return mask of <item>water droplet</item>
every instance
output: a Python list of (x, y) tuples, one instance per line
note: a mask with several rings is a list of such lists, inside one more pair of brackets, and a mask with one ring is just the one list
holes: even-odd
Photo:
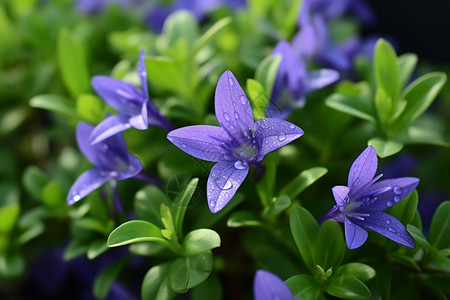
[(393, 228), (391, 227), (390, 227), (389, 226), (388, 230), (394, 233), (397, 231)]
[(398, 186), (394, 186), (393, 191), (394, 193), (398, 195), (402, 193), (402, 188)]
[(283, 133), (279, 133), (278, 137), (276, 138), (280, 141), (284, 141), (286, 139), (286, 135)]
[(240, 102), (244, 105), (248, 104), (247, 103), (247, 98), (245, 96), (241, 95), (240, 98)]
[(388, 218), (388, 220), (386, 220), (386, 224), (389, 224), (387, 225), (391, 224), (391, 222)]
[(394, 204), (390, 201), (389, 201), (386, 203), (387, 207), (390, 207)]
[(230, 119), (231, 119), (229, 114), (228, 113), (224, 113), (223, 115), (226, 121), (230, 121)]
[(81, 198), (81, 196), (77, 194), (73, 196), (73, 200), (76, 201), (80, 200)]
[(182, 148), (186, 148), (188, 146), (185, 144), (181, 144)]
[(103, 144), (102, 147), (103, 150), (106, 151), (108, 150), (109, 146), (107, 144)]
[(235, 112), (235, 118), (238, 119), (239, 117), (239, 116), (237, 112)]
[(291, 124), (290, 127), (290, 129), (294, 129), (295, 127), (295, 125)]
[(246, 164), (244, 164), (246, 163), (240, 160), (238, 160), (234, 163), (234, 167), (239, 170), (242, 170), (247, 168)]
[(234, 83), (232, 78), (229, 78), (228, 80), (230, 85), (233, 85)]
[(227, 190), (231, 189), (233, 185), (231, 181), (224, 176), (222, 176), (222, 177), (216, 180), (216, 183), (219, 188), (223, 190)]
[(394, 196), (393, 200), (396, 202), (399, 202), (401, 200), (400, 196)]
[(210, 201), (210, 207), (214, 207), (215, 206), (215, 202), (214, 201)]
[(119, 175), (120, 174), (116, 171), (113, 171), (109, 172), (109, 175), (113, 177), (115, 177)]

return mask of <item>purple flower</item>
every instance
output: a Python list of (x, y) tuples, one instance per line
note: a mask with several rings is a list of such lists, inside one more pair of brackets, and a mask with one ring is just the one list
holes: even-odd
[(138, 158), (130, 154), (127, 150), (124, 139), (121, 134), (116, 134), (92, 146), (87, 139), (92, 132), (94, 127), (86, 123), (81, 122), (77, 125), (76, 134), (77, 142), (81, 151), (85, 156), (95, 167), (81, 174), (72, 186), (67, 197), (67, 202), (69, 205), (73, 204), (89, 194), (93, 191), (109, 181), (113, 182), (136, 176), (141, 172), (142, 166)]
[(95, 144), (117, 133), (133, 127), (142, 130), (147, 129), (149, 125), (163, 128), (170, 131), (173, 126), (165, 117), (161, 115), (157, 108), (150, 100), (147, 84), (147, 74), (143, 51), (141, 51), (139, 56), (138, 69), (142, 90), (133, 85), (111, 77), (103, 76), (95, 76), (92, 80), (92, 84), (97, 93), (103, 98), (106, 103), (119, 112), (115, 115), (108, 116), (94, 128), (89, 138), (91, 143)]
[[(335, 70), (327, 69), (316, 70), (311, 72), (307, 72), (306, 65), (303, 59), (297, 59), (291, 46), (287, 41), (281, 41), (276, 46), (272, 54), (275, 55), (281, 55), (281, 60), (275, 81), (269, 105), (267, 111), (267, 116), (270, 117), (285, 119), (295, 107), (300, 107), (304, 105), (305, 101), (305, 95), (314, 90), (319, 89), (336, 81), (339, 77), (339, 73)], [(288, 95), (284, 92), (287, 91)]]
[(371, 24), (374, 20), (374, 15), (367, 4), (365, 0), (310, 0), (312, 1), (305, 0), (304, 3), (308, 1), (308, 5), (310, 6), (310, 10), (316, 14), (320, 14), (321, 15), (328, 20), (343, 16), (344, 14), (349, 13), (357, 17), (361, 22), (365, 24)]
[(253, 290), (255, 300), (271, 300), (275, 299), (284, 300), (295, 300), (294, 296), (288, 286), (278, 277), (276, 275), (264, 270), (258, 270), (255, 275), (254, 279)]
[(142, 0), (77, 0), (75, 3), (76, 8), (81, 11), (85, 13), (97, 13), (104, 9), (107, 6), (111, 4), (116, 3), (121, 6), (127, 6), (139, 3)]
[(419, 184), (419, 179), (411, 177), (404, 177), (393, 179), (388, 179), (376, 182), (382, 175), (382, 173), (374, 178), (377, 168), (377, 157), (374, 147), (368, 146), (353, 163), (349, 172), (348, 181), (348, 186), (335, 186), (332, 190), (336, 204), (321, 220), (332, 219), (345, 224), (345, 232), (346, 242), (349, 249), (354, 249), (359, 247), (366, 241), (368, 234), (364, 228), (368, 228), (400, 244), (413, 248), (415, 247), (414, 240), (403, 225), (394, 217), (381, 211), (390, 207), (404, 199)]
[(217, 162), (213, 167), (209, 175), (207, 186), (207, 196), (209, 208), (213, 214), (220, 211), (232, 198), (247, 175), (249, 170), (249, 164), (255, 165), (262, 160), (266, 154), (279, 148), (300, 137), (304, 133), (301, 129), (293, 124), (283, 120), (267, 118), (254, 122), (252, 111), (248, 99), (234, 76), (230, 71), (226, 71), (220, 78), (217, 85), (215, 95), (215, 111), (217, 120), (221, 127), (204, 125), (189, 126), (170, 131), (167, 137), (170, 141), (185, 152), (193, 156), (204, 160)]

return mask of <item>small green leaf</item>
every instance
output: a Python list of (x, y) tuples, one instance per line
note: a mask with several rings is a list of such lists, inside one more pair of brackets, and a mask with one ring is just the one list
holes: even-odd
[(186, 210), (193, 195), (196, 190), (199, 178), (192, 178), (189, 182), (185, 183), (180, 187), (180, 191), (172, 204), (171, 209), (174, 221), (176, 232), (180, 235), (182, 234), (182, 230), (183, 222)]
[(181, 10), (170, 15), (169, 16), (164, 23), (163, 31), (163, 35), (166, 43), (165, 47), (172, 47), (181, 39), (186, 40), (189, 50), (192, 50), (194, 46), (198, 39), (199, 34), (199, 30), (196, 18), (189, 11), (185, 10)]
[(334, 276), (350, 275), (355, 277), (360, 280), (364, 282), (369, 280), (375, 277), (376, 273), (376, 272), (373, 268), (368, 265), (362, 263), (354, 262), (355, 263), (350, 263), (340, 266), (336, 271)]
[(389, 255), (389, 257), (393, 262), (407, 267), (415, 270), (419, 272), (421, 272), (421, 268), (420, 267), (413, 258), (410, 257), (403, 254), (401, 254), (397, 252), (391, 252)]
[(290, 199), (294, 199), (296, 197), (304, 190), (311, 185), (320, 178), (327, 173), (327, 169), (323, 167), (314, 167), (303, 171), (282, 188), (279, 194), (282, 195), (287, 195)]
[(396, 137), (397, 140), (402, 142), (406, 144), (428, 144), (442, 146), (446, 147), (450, 147), (450, 143), (445, 136), (446, 126), (443, 121), (439, 119), (434, 115), (422, 115), (422, 116), (406, 129), (406, 130)]
[(134, 210), (138, 218), (139, 219), (147, 221), (154, 224), (159, 227), (163, 227), (161, 220), (160, 210), (161, 204), (168, 206), (170, 206), (170, 203), (168, 199), (166, 194), (164, 193), (154, 185), (148, 185), (137, 192), (134, 199)]
[(115, 263), (108, 267), (99, 274), (95, 280), (93, 284), (93, 290), (94, 294), (97, 298), (104, 299), (107, 297), (112, 285), (123, 269), (128, 261), (129, 260), (122, 260), (116, 263)]
[(375, 149), (377, 154), (380, 158), (384, 158), (392, 155), (399, 152), (403, 147), (403, 144), (395, 141), (389, 140), (385, 140), (378, 138), (373, 138), (368, 141), (368, 145), (372, 145)]
[(265, 165), (265, 170), (263, 178), (256, 184), (256, 189), (259, 197), (264, 208), (265, 206), (271, 205), (274, 194), (274, 190), (276, 178), (276, 172), (278, 163), (279, 153), (273, 153), (266, 156), (264, 161)]
[(431, 223), (429, 231), (429, 241), (436, 249), (440, 250), (446, 248), (450, 248), (450, 201), (446, 201), (439, 205), (439, 206), (434, 213)]
[(193, 256), (188, 256), (179, 258), (172, 262), (168, 275), (169, 279), (170, 285), (174, 291), (179, 292), (183, 292), (198, 285), (207, 279), (212, 270), (213, 266), (213, 259), (211, 251), (209, 251)]
[(247, 94), (249, 95), (249, 99), (251, 103), (253, 114), (255, 121), (266, 117), (266, 110), (270, 100), (268, 95), (261, 84), (257, 81), (253, 79), (247, 79)]
[(147, 72), (148, 80), (153, 83), (167, 89), (171, 91), (179, 92), (181, 88), (184, 92), (185, 87), (185, 83), (179, 70), (177, 66), (171, 58), (165, 57), (146, 57), (145, 61), (147, 68)]
[(181, 253), (185, 256), (192, 256), (203, 253), (214, 248), (219, 247), (221, 242), (220, 237), (216, 232), (210, 229), (198, 229), (188, 233), (184, 239), (182, 244), (182, 248)]
[(102, 239), (103, 240), (96, 241), (90, 244), (90, 245), (87, 250), (86, 254), (87, 258), (91, 260), (97, 257), (108, 250), (108, 247), (105, 241)]
[(87, 93), (91, 91), (90, 82), (90, 78), (87, 66), (87, 62), (82, 45), (75, 40), (67, 28), (61, 28), (59, 32), (58, 39), (57, 50), (59, 67), (66, 87), (75, 98), (82, 93)]
[(368, 121), (374, 123), (376, 123), (375, 113), (369, 103), (360, 97), (343, 94), (335, 94), (330, 95), (326, 100), (326, 105), (334, 109), (339, 111)]
[(257, 226), (261, 226), (263, 225), (259, 219), (252, 213), (249, 211), (236, 211), (228, 218), (227, 222), (227, 226), (230, 227), (235, 228), (240, 227)]
[(416, 55), (412, 53), (407, 53), (403, 54), (398, 57), (399, 77), (399, 84), (402, 89), (406, 84), (410, 78), (414, 70), (418, 60), (417, 55)]
[(0, 258), (0, 275), (5, 278), (17, 278), (23, 275), (26, 266), (24, 257), (19, 253), (15, 253), (7, 256), (1, 255)]
[(29, 103), (31, 107), (43, 109), (63, 114), (63, 115), (68, 116), (74, 118), (78, 118), (77, 112), (73, 103), (68, 101), (67, 99), (62, 96), (54, 94), (41, 94), (34, 97), (30, 99)]
[(392, 109), (392, 99), (387, 95), (386, 94), (384, 90), (380, 88), (378, 88), (375, 95), (375, 105), (379, 119), (381, 123), (382, 124), (386, 124), (391, 117)]
[(325, 290), (329, 294), (339, 298), (359, 300), (360, 299), (367, 299), (372, 295), (369, 289), (362, 281), (355, 277), (350, 275), (343, 275), (341, 276), (332, 276), (330, 280), (328, 285)]
[(168, 245), (168, 242), (163, 237), (161, 233), (161, 229), (155, 225), (151, 223), (145, 221), (137, 220), (133, 220), (125, 223), (121, 225), (112, 231), (108, 238), (107, 244), (109, 247), (113, 247), (125, 245), (132, 243), (143, 241), (153, 241), (158, 242), (162, 244)]
[(190, 300), (203, 300), (207, 299), (222, 300), (223, 298), (223, 289), (222, 284), (219, 277), (213, 273), (207, 278), (207, 280), (200, 285), (194, 288), (190, 294), (191, 296)]
[(63, 190), (60, 183), (56, 180), (51, 180), (43, 187), (42, 192), (42, 200), (47, 207), (56, 207), (59, 205), (66, 205), (65, 200), (66, 199), (66, 195)]
[(207, 30), (196, 42), (194, 48), (194, 54), (197, 53), (204, 47), (213, 39), (216, 37), (219, 32), (229, 24), (231, 23), (232, 19), (231, 17), (227, 17), (223, 18), (218, 21)]
[(270, 96), (272, 93), (273, 87), (278, 70), (281, 60), (281, 55), (276, 55), (274, 56), (267, 56), (258, 66), (255, 72), (255, 80), (262, 84), (264, 88), (266, 95)]
[(416, 227), (408, 223), (407, 228), (408, 231), (414, 239), (417, 244), (418, 245), (429, 250), (434, 251), (434, 249), (427, 240), (426, 238), (420, 230)]
[(77, 99), (76, 104), (76, 108), (78, 113), (80, 117), (91, 123), (99, 123), (105, 117), (106, 113), (104, 108), (103, 101), (98, 97), (91, 94), (80, 94)]
[(320, 287), (315, 279), (310, 275), (302, 274), (298, 274), (300, 275), (295, 275), (289, 278), (285, 282), (293, 293), (294, 297), (304, 300), (314, 300), (318, 299), (320, 292)]
[(375, 77), (378, 88), (383, 90), (386, 96), (390, 98), (392, 102), (392, 107), (396, 107), (401, 88), (399, 80), (399, 68), (395, 51), (389, 43), (383, 39), (379, 39), (375, 46), (374, 59), (374, 63)]
[(291, 199), (286, 195), (281, 195), (281, 196), (274, 198), (273, 201), (270, 206), (265, 207), (263, 213), (264, 218), (270, 219), (274, 219), (275, 218), (281, 213), (291, 206)]
[(0, 196), (1, 194), (0, 203), (0, 233), (8, 233), (12, 230), (15, 225), (20, 213), (19, 192), (18, 188), (14, 185), (5, 183), (0, 185)]
[(141, 295), (142, 300), (156, 300), (154, 299), (163, 300), (170, 300), (175, 298), (176, 294), (172, 289), (169, 283), (169, 270), (172, 262), (168, 262), (163, 264), (157, 265), (151, 268), (146, 274), (142, 282)]
[(340, 265), (344, 257), (346, 250), (346, 246), (340, 225), (333, 220), (326, 220), (320, 227), (313, 250), (316, 264), (323, 268), (325, 271), (336, 266)]

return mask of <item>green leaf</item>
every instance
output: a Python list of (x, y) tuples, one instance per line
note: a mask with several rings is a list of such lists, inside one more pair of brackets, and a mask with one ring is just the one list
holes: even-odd
[(77, 99), (76, 104), (76, 109), (80, 117), (88, 122), (93, 123), (98, 123), (105, 118), (106, 112), (104, 108), (103, 101), (98, 97), (91, 94), (80, 94)]
[(429, 231), (429, 241), (435, 248), (439, 250), (447, 248), (450, 248), (450, 201), (446, 201), (439, 205), (439, 206), (434, 213), (431, 223)]
[(434, 115), (422, 115), (422, 116), (406, 129), (406, 130), (396, 137), (396, 141), (397, 140), (406, 144), (428, 144), (441, 146), (450, 147), (450, 142), (445, 137), (446, 126), (443, 121), (439, 119)]
[(282, 195), (287, 195), (290, 199), (294, 199), (296, 197), (304, 190), (311, 185), (320, 178), (327, 173), (327, 169), (323, 167), (314, 167), (303, 171), (282, 188), (279, 194)]
[(272, 203), (272, 199), (274, 195), (274, 189), (276, 178), (276, 172), (278, 163), (279, 153), (272, 153), (271, 155), (267, 155), (264, 160), (265, 164), (265, 170), (263, 178), (256, 184), (256, 189), (259, 197), (264, 208)]
[(326, 99), (326, 105), (334, 109), (368, 121), (376, 124), (376, 120), (375, 116), (373, 109), (368, 102), (361, 98), (360, 97), (343, 94), (339, 94), (335, 93), (330, 96)]
[(170, 285), (174, 291), (179, 292), (183, 292), (198, 285), (207, 279), (212, 270), (213, 266), (213, 259), (211, 251), (209, 251), (204, 253), (193, 256), (181, 257), (172, 262), (168, 275), (169, 279)]
[(108, 247), (104, 239), (101, 239), (90, 244), (87, 250), (86, 254), (87, 258), (91, 260), (99, 256), (108, 250)]
[(418, 245), (423, 248), (425, 248), (431, 251), (434, 251), (434, 249), (427, 240), (426, 238), (420, 230), (416, 227), (408, 223), (407, 228), (408, 231), (414, 239), (417, 244)]
[(224, 18), (223, 18), (218, 21), (207, 30), (196, 42), (194, 48), (194, 54), (198, 53), (201, 49), (207, 45), (210, 41), (216, 37), (219, 32), (229, 24), (231, 23), (232, 19), (231, 17), (226, 17)]
[(290, 207), (291, 203), (291, 199), (286, 195), (281, 195), (281, 196), (274, 198), (273, 201), (270, 206), (266, 206), (264, 209), (263, 214), (264, 218), (270, 219), (274, 219), (280, 214), (288, 208)]
[(68, 116), (74, 118), (79, 118), (76, 110), (74, 104), (62, 96), (54, 94), (41, 94), (34, 97), (30, 99), (29, 103), (31, 107), (43, 109), (63, 114), (63, 115)]
[(421, 272), (421, 268), (420, 267), (413, 258), (410, 257), (403, 254), (401, 254), (397, 252), (390, 252), (389, 255), (390, 259), (395, 263), (402, 265), (415, 270), (419, 272)]
[(172, 289), (169, 283), (169, 270), (172, 262), (168, 262), (163, 264), (157, 265), (151, 268), (146, 274), (142, 282), (141, 295), (142, 300), (156, 300), (154, 299), (163, 300), (170, 300), (176, 297), (176, 293)]
[(154, 224), (159, 227), (163, 227), (161, 220), (160, 210), (161, 204), (168, 206), (170, 206), (170, 203), (168, 199), (166, 194), (164, 193), (154, 185), (148, 185), (136, 193), (134, 200), (134, 210), (136, 213), (138, 219), (144, 220)]
[(377, 154), (380, 158), (384, 158), (393, 155), (397, 153), (403, 148), (403, 144), (402, 143), (391, 140), (386, 140), (388, 141), (378, 138), (373, 138), (368, 141), (368, 145), (372, 145), (375, 149)]
[(125, 245), (132, 243), (143, 241), (153, 241), (158, 242), (162, 244), (169, 245), (167, 241), (163, 237), (161, 233), (161, 229), (155, 225), (151, 223), (145, 221), (137, 220), (133, 220), (125, 223), (121, 225), (112, 231), (108, 238), (107, 243), (108, 247), (113, 247)]
[(184, 86), (186, 85), (179, 69), (173, 60), (167, 57), (145, 57), (145, 64), (146, 62), (148, 80), (153, 83), (174, 92), (179, 92), (183, 93), (186, 87)]
[(396, 121), (395, 126), (396, 130), (399, 132), (405, 129), (421, 115), (422, 115), (435, 99), (446, 81), (446, 73), (434, 72), (423, 75), (410, 84), (402, 93), (401, 98), (407, 100), (407, 104), (403, 112)]
[(166, 43), (165, 47), (172, 47), (181, 39), (186, 40), (189, 50), (192, 50), (194, 46), (198, 39), (199, 34), (199, 30), (196, 18), (189, 11), (185, 10), (181, 10), (170, 15), (169, 16), (164, 23), (163, 31), (163, 35)]
[(227, 222), (227, 226), (230, 227), (235, 228), (240, 227), (257, 226), (261, 226), (263, 225), (259, 219), (252, 213), (249, 211), (236, 211), (228, 218)]
[(418, 201), (418, 195), (417, 190), (414, 190), (405, 198), (391, 208), (390, 209), (390, 214), (397, 218), (400, 222), (404, 224), (408, 224), (412, 223), (415, 213), (417, 209)]
[(355, 277), (350, 275), (343, 275), (341, 276), (332, 276), (330, 280), (328, 285), (325, 290), (329, 294), (339, 298), (359, 300), (360, 299), (367, 299), (372, 295), (369, 289), (362, 281)]
[(399, 79), (399, 84), (402, 89), (406, 84), (410, 78), (414, 70), (418, 60), (417, 55), (416, 55), (412, 53), (407, 53), (403, 54), (398, 57)]
[(298, 274), (300, 275), (295, 275), (289, 278), (285, 282), (293, 293), (294, 297), (304, 300), (314, 300), (318, 299), (320, 292), (320, 287), (315, 279), (310, 275), (302, 274)]
[(220, 237), (216, 232), (210, 229), (198, 229), (188, 233), (184, 239), (182, 244), (182, 248), (181, 253), (185, 256), (192, 256), (203, 253), (214, 248), (219, 247), (221, 242)]
[(327, 270), (336, 266), (340, 265), (343, 259), (346, 250), (346, 246), (340, 225), (333, 220), (327, 220), (321, 224), (316, 240), (315, 244), (312, 250), (314, 250), (314, 255), (316, 264), (320, 266), (323, 270)]
[(213, 273), (202, 283), (202, 284), (194, 288), (190, 294), (191, 296), (190, 300), (201, 300), (210, 299), (219, 300), (223, 299), (223, 289), (222, 284), (219, 277)]
[(264, 88), (266, 95), (270, 96), (272, 93), (273, 87), (278, 70), (281, 60), (281, 55), (276, 55), (274, 56), (267, 56), (258, 66), (255, 72), (255, 80), (262, 84)]
[(386, 94), (384, 90), (380, 88), (379, 87), (376, 91), (375, 98), (375, 105), (379, 119), (382, 125), (386, 124), (391, 117), (392, 109), (392, 99), (387, 95)]
[(90, 82), (90, 78), (87, 66), (87, 62), (82, 45), (75, 40), (67, 28), (61, 28), (59, 32), (57, 48), (58, 62), (63, 80), (67, 88), (72, 95), (75, 98), (84, 93), (88, 93), (91, 91)]
[(5, 183), (0, 185), (0, 196), (1, 194), (0, 203), (0, 233), (8, 233), (12, 230), (15, 225), (20, 213), (19, 192), (18, 188), (14, 185)]
[(253, 114), (255, 121), (266, 117), (266, 111), (268, 104), (270, 100), (268, 95), (261, 84), (257, 81), (253, 79), (247, 79), (247, 93), (251, 102)]
[(392, 107), (396, 107), (400, 92), (401, 88), (399, 80), (399, 68), (397, 58), (395, 51), (389, 43), (383, 39), (379, 39), (375, 47), (374, 58), (374, 66), (376, 83), (378, 88), (383, 90), (386, 96), (390, 98), (392, 102)]
[(180, 191), (173, 202), (171, 207), (171, 211), (173, 216), (175, 228), (177, 233), (181, 236), (182, 232), (183, 222), (186, 210), (193, 195), (196, 190), (198, 182), (198, 178), (193, 178), (188, 182), (183, 183), (180, 187)]
[(298, 249), (305, 263), (312, 272), (316, 271), (315, 248), (315, 241), (320, 228), (317, 222), (314, 218), (306, 209), (302, 207), (297, 206), (292, 209), (290, 220), (290, 225), (291, 231)]
[(48, 207), (56, 207), (60, 205), (66, 205), (65, 201), (66, 197), (66, 195), (62, 188), (60, 183), (56, 180), (51, 180), (43, 187), (42, 192), (42, 200), (44, 204)]
[(354, 262), (353, 263), (349, 263), (341, 266), (335, 271), (335, 276), (351, 275), (364, 282), (369, 280), (375, 277), (376, 273), (376, 272), (373, 268), (368, 265), (362, 263)]
[(127, 265), (128, 260), (122, 260), (116, 263), (115, 263), (108, 267), (99, 274), (96, 278), (93, 284), (93, 290), (94, 294), (97, 298), (104, 299), (107, 297), (112, 285), (123, 269)]
[(25, 268), (26, 266), (24, 257), (19, 253), (14, 253), (16, 254), (7, 255), (9, 256), (0, 255), (0, 275), (5, 278), (17, 278), (21, 276), (25, 272)]

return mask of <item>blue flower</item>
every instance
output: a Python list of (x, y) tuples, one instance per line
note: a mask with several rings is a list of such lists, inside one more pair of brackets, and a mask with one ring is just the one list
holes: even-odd
[(170, 131), (174, 126), (163, 116), (162, 116), (157, 108), (150, 100), (147, 84), (147, 74), (143, 51), (141, 51), (139, 56), (138, 69), (142, 90), (130, 84), (114, 78), (105, 76), (95, 76), (92, 80), (92, 84), (95, 90), (104, 100), (109, 105), (119, 112), (115, 115), (107, 116), (104, 120), (97, 125), (90, 135), (89, 140), (93, 145), (117, 133), (133, 127), (142, 130), (147, 129), (149, 125), (163, 128)]
[(400, 244), (413, 248), (415, 247), (415, 241), (405, 228), (397, 219), (383, 211), (399, 202), (415, 189), (419, 182), (419, 179), (411, 177), (404, 177), (393, 179), (388, 179), (376, 182), (383, 174), (374, 177), (377, 169), (377, 157), (374, 147), (368, 146), (353, 163), (349, 172), (348, 181), (348, 186), (335, 186), (332, 190), (336, 205), (320, 220), (331, 219), (344, 223), (345, 227), (345, 236), (347, 245), (349, 249), (354, 249), (360, 247), (367, 239), (368, 233), (364, 228), (370, 229)]
[(294, 108), (303, 106), (305, 103), (305, 95), (311, 91), (319, 89), (336, 81), (339, 77), (339, 73), (335, 70), (327, 69), (316, 70), (311, 72), (307, 72), (306, 64), (302, 58), (297, 58), (290, 44), (285, 41), (280, 41), (271, 54), (281, 56), (281, 60), (275, 81), (269, 105), (266, 113), (268, 117), (286, 119)]
[(215, 95), (215, 111), (217, 120), (221, 127), (204, 125), (188, 126), (174, 130), (168, 133), (167, 138), (183, 151), (193, 156), (204, 160), (217, 162), (213, 167), (208, 178), (207, 189), (208, 204), (212, 214), (220, 211), (232, 198), (248, 173), (250, 164), (256, 164), (261, 161), (266, 154), (287, 144), (303, 135), (303, 131), (295, 125), (283, 120), (267, 118), (254, 122), (252, 111), (248, 99), (234, 76), (230, 71), (226, 71), (220, 78), (217, 85)]
[(115, 181), (121, 180), (137, 176), (142, 170), (142, 166), (138, 158), (130, 154), (127, 150), (124, 139), (121, 134), (116, 134), (94, 145), (89, 144), (88, 138), (93, 131), (93, 127), (86, 123), (81, 122), (77, 125), (76, 134), (77, 142), (81, 151), (85, 156), (95, 167), (88, 170), (81, 174), (72, 186), (67, 197), (67, 203), (71, 205), (83, 198), (98, 188), (108, 181), (112, 182), (112, 187), (115, 188)]
[(255, 275), (254, 279), (253, 290), (254, 296), (254, 300), (272, 300), (276, 299), (281, 300), (296, 300), (288, 286), (278, 277), (276, 275), (264, 270), (258, 270)]
[(75, 3), (76, 8), (81, 11), (85, 13), (98, 13), (104, 9), (105, 7), (114, 3), (121, 6), (129, 6), (141, 2), (141, 0), (77, 0)]

